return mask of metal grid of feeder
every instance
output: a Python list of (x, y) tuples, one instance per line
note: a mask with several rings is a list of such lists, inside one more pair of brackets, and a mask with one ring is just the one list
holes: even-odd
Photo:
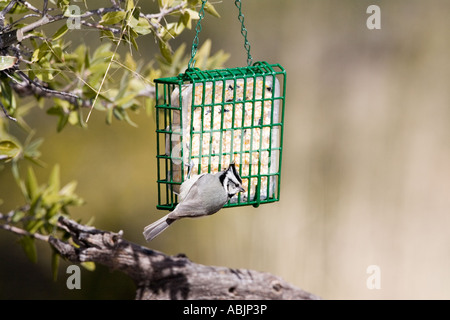
[(225, 207), (248, 205), (254, 206), (279, 200), (281, 171), (286, 75), (284, 68), (277, 64), (269, 64), (265, 62), (257, 62), (251, 66), (236, 68), (202, 71), (196, 68), (191, 68), (177, 77), (163, 78), (155, 80), (157, 102), (156, 106), (157, 158), (158, 209), (174, 210), (178, 200), (177, 194), (182, 183), (188, 178), (188, 174), (215, 173), (228, 167), (230, 163), (234, 162), (239, 171), (246, 191), (232, 198)]

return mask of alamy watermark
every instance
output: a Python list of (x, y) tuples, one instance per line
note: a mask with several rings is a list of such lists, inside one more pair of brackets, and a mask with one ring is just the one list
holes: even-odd
[[(67, 8), (64, 14), (67, 18), (66, 24), (68, 28), (72, 30), (81, 28), (81, 7), (75, 4), (70, 4)], [(376, 5), (371, 5), (366, 8), (366, 13), (371, 15), (366, 19), (366, 25), (369, 30), (377, 30), (381, 29), (381, 10), (380, 6)], [(83, 1), (81, 0), (73, 0), (74, 3)]]
[(66, 273), (71, 275), (67, 277), (66, 284), (66, 285), (69, 290), (77, 289), (81, 289), (81, 271), (79, 266), (77, 265), (69, 265), (66, 270)]
[(381, 268), (377, 265), (369, 265), (366, 270), (366, 273), (369, 274), (369, 275), (366, 281), (366, 285), (369, 290), (377, 289), (377, 290), (381, 289)]
[[(71, 4), (72, 5), (69, 5), (64, 13), (64, 16), (68, 17), (66, 23), (68, 29), (72, 30), (81, 28), (81, 10), (80, 6)], [(72, 0), (75, 2), (80, 2), (83, 0)]]
[(381, 29), (381, 10), (379, 6), (377, 5), (371, 5), (367, 8), (366, 13), (371, 15), (367, 18), (366, 25), (369, 30), (377, 30)]

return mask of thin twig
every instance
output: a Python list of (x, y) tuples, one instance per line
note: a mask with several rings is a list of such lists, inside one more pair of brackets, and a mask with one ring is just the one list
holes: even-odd
[(16, 3), (16, 0), (9, 2), (7, 6), (0, 12), (0, 26), (2, 27), (4, 26), (4, 22), (5, 16), (13, 7)]
[(0, 101), (0, 105), (3, 111), (5, 116), (9, 119), (13, 121), (17, 122), (17, 119), (9, 115), (8, 111), (6, 109), (2, 103)]
[(86, 123), (88, 122), (95, 105), (97, 101), (104, 84), (105, 81), (117, 52), (118, 49), (124, 34), (125, 34), (126, 30), (126, 25), (124, 25), (125, 21), (123, 21), (122, 24), (122, 28), (120, 36), (114, 51), (108, 64), (105, 74), (102, 79), (98, 90), (96, 94), (87, 116), (86, 119)]
[[(155, 14), (145, 14), (141, 13), (140, 16), (146, 19), (154, 30), (157, 37), (160, 38), (160, 37), (156, 32), (162, 25), (161, 24), (161, 20), (167, 15), (180, 10), (184, 7), (185, 3), (179, 3), (181, 4), (175, 6), (168, 9), (162, 8), (160, 12)], [(156, 24), (154, 21), (152, 20), (156, 20)]]
[(34, 22), (27, 25), (20, 29), (23, 34), (25, 34), (25, 33), (33, 30), (36, 28), (58, 20), (53, 16), (44, 16), (39, 20)]
[(14, 215), (14, 211), (11, 211), (6, 214), (4, 214), (0, 213), (0, 220), (2, 220), (9, 221), (12, 216)]
[[(69, 18), (63, 14), (53, 15), (54, 16), (47, 14), (44, 16), (39, 20), (29, 24), (20, 29), (24, 34), (37, 28), (45, 25), (51, 23)], [(84, 13), (79, 16), (81, 20), (82, 19), (93, 16), (94, 15), (101, 16), (104, 14), (108, 12), (120, 11), (122, 9), (118, 8), (98, 8), (100, 9), (91, 10)]]
[(49, 236), (44, 235), (37, 233), (31, 233), (23, 229), (7, 224), (0, 224), (0, 229), (3, 229), (11, 232), (18, 235), (27, 236), (43, 241), (48, 242), (49, 240)]
[(107, 27), (100, 24), (96, 24), (88, 22), (84, 20), (83, 20), (79, 22), (81, 24), (88, 27), (93, 28), (104, 31), (109, 31), (115, 34), (120, 34), (121, 30), (116, 28)]
[(6, 74), (15, 82), (12, 86), (15, 91), (20, 95), (24, 96), (28, 95), (33, 94), (44, 97), (54, 97), (62, 99), (68, 102), (77, 107), (79, 106), (78, 102), (80, 99), (78, 96), (68, 92), (59, 91), (50, 89), (44, 87), (40, 84), (31, 79), (21, 70), (17, 70), (15, 73), (20, 76), (23, 81), (21, 83), (16, 79), (7, 73)]
[(45, 16), (47, 14), (48, 10), (48, 0), (44, 0), (44, 2), (42, 16)]
[(13, 26), (28, 18), (33, 18), (40, 17), (40, 15), (32, 13), (30, 14), (28, 14), (24, 16), (13, 22), (12, 23), (11, 25)]
[[(48, 98), (59, 98), (64, 100), (77, 107), (88, 107), (90, 110), (86, 120), (88, 120), (95, 104), (101, 92), (107, 75), (113, 62), (118, 47), (122, 39), (122, 35), (127, 31), (126, 24), (119, 28), (115, 28), (112, 26), (105, 26), (94, 20), (89, 22), (89, 18), (94, 16), (101, 17), (106, 13), (125, 10), (119, 6), (119, 1), (111, 0), (112, 7), (106, 8), (100, 8), (93, 10), (86, 11), (79, 16), (81, 24), (87, 27), (102, 30), (106, 30), (120, 36), (117, 45), (102, 81), (95, 97), (93, 100), (84, 100), (80, 96), (70, 92), (53, 90), (45, 87), (45, 85), (29, 78), (23, 71), (16, 69), (9, 72), (5, 72), (12, 81), (12, 87), (19, 95), (23, 96), (32, 94)], [(44, 0), (42, 11), (35, 7), (25, 0), (16, 0), (9, 3), (2, 12), (4, 15), (13, 8), (13, 3), (19, 3), (24, 6), (33, 13), (21, 18), (39, 16), (39, 19), (17, 30), (15, 42), (20, 42), (30, 37), (37, 37), (29, 32), (48, 24), (69, 18), (63, 14), (57, 14), (51, 15), (51, 8), (48, 8), (48, 0)], [(161, 22), (166, 16), (175, 12), (181, 10), (185, 7), (185, 3), (181, 3), (171, 8), (161, 8), (160, 13), (143, 15), (141, 12), (140, 16), (148, 20), (153, 31), (158, 36), (156, 31), (161, 27)], [(143, 90), (139, 95), (154, 95), (154, 89), (150, 88), (147, 90)], [(12, 120), (16, 120), (9, 115), (2, 104), (2, 107), (5, 116)], [(15, 78), (11, 72), (15, 72), (16, 76)], [(123, 25), (127, 22), (123, 20)]]
[(185, 6), (185, 3), (181, 3), (177, 5), (168, 9), (164, 8), (162, 8), (160, 12), (155, 14), (143, 14), (139, 15), (150, 21), (150, 19), (155, 19), (159, 22), (167, 15), (172, 13), (181, 9)]
[(28, 7), (26, 8), (37, 13), (40, 15), (42, 15), (42, 12), (38, 9), (32, 5), (27, 1), (22, 0), (18, 0), (18, 2), (22, 3), (25, 7)]

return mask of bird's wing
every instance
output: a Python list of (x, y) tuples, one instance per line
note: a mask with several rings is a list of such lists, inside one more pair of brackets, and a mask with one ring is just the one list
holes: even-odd
[(198, 186), (195, 184), (193, 184), (190, 189), (188, 193), (182, 202), (181, 201), (171, 213), (170, 211), (168, 218), (175, 219), (186, 217), (194, 217), (204, 215), (206, 214), (202, 208), (201, 204), (199, 202), (199, 197)]
[(186, 199), (192, 187), (199, 179), (205, 175), (206, 174), (201, 174), (192, 177), (181, 184), (179, 196), (180, 202), (184, 201), (185, 197)]
[[(214, 183), (218, 183), (218, 179), (212, 175), (208, 174), (204, 174), (199, 176), (196, 182), (191, 185), (186, 195), (183, 199), (171, 213), (169, 213), (169, 218), (174, 219), (185, 217), (194, 217), (203, 216), (209, 214), (210, 209), (207, 204), (208, 200), (212, 197), (210, 189), (214, 187)], [(201, 181), (201, 185), (199, 184)]]

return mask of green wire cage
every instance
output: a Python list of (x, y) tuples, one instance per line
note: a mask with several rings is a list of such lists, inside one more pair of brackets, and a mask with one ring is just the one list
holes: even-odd
[[(180, 186), (189, 176), (205, 173), (216, 173), (228, 167), (230, 163), (235, 163), (243, 182), (244, 191), (232, 198), (224, 207), (248, 205), (259, 206), (260, 204), (279, 201), (281, 169), (286, 79), (285, 69), (278, 64), (269, 64), (265, 62), (257, 62), (252, 65), (248, 46), (248, 67), (201, 71), (197, 68), (188, 68), (186, 72), (174, 77), (155, 79), (155, 85), (157, 101), (156, 106), (157, 159), (158, 209), (173, 210), (177, 204)], [(191, 61), (195, 54), (195, 39)], [(244, 31), (243, 16), (241, 22)]]

